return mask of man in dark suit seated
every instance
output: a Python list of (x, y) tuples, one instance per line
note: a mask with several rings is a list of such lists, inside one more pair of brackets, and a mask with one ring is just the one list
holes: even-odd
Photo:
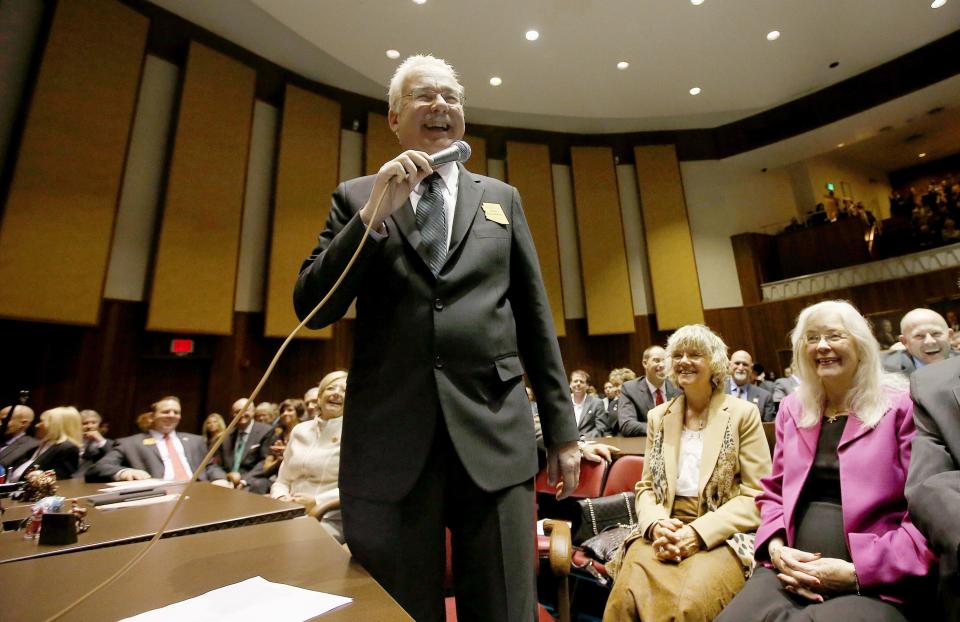
[(622, 385), (618, 416), (621, 435), (630, 437), (645, 436), (647, 432), (647, 412), (656, 406), (671, 399), (679, 394), (679, 390), (665, 378), (664, 367), (665, 349), (656, 345), (647, 348), (643, 354), (642, 363), (644, 370), (644, 376), (626, 382)]
[(598, 425), (604, 414), (603, 402), (596, 396), (585, 393), (591, 381), (588, 373), (582, 370), (574, 370), (570, 375), (569, 383), (571, 398), (578, 427), (582, 437), (589, 438), (600, 436)]
[[(86, 481), (131, 481), (151, 478), (180, 481), (188, 479), (206, 454), (206, 443), (202, 436), (186, 433), (178, 433), (176, 429), (181, 419), (181, 407), (179, 398), (167, 395), (152, 405), (153, 413), (151, 428), (147, 433), (141, 433), (119, 439), (106, 455), (90, 468), (85, 475)], [(217, 465), (211, 462), (198, 478), (229, 488), (224, 471)]]
[(0, 421), (7, 419), (8, 423), (6, 433), (0, 445), (0, 465), (3, 465), (8, 472), (12, 472), (23, 462), (33, 456), (40, 443), (37, 439), (27, 433), (35, 417), (35, 413), (30, 407), (23, 405), (16, 405), (11, 415), (9, 406), (0, 410)]
[(265, 458), (270, 452), (273, 430), (272, 426), (254, 420), (255, 409), (252, 403), (248, 405), (245, 397), (235, 401), (232, 408), (234, 418), (242, 411), (234, 432), (225, 438), (220, 448), (220, 463), (226, 470), (226, 478), (233, 487), (246, 489), (257, 494), (267, 494), (271, 481), (263, 475), (262, 466)]
[(736, 396), (756, 404), (761, 414), (763, 422), (773, 422), (777, 414), (774, 408), (772, 393), (752, 384), (753, 378), (752, 372), (753, 362), (752, 356), (748, 352), (741, 350), (734, 353), (730, 358), (730, 371), (731, 377), (728, 383), (726, 393)]
[(102, 416), (96, 410), (85, 409), (80, 412), (83, 436), (83, 444), (81, 451), (79, 469), (74, 477), (82, 477), (97, 462), (104, 457), (113, 445), (113, 440), (105, 438), (100, 431)]
[(911, 377), (911, 392), (914, 402), (914, 419), (916, 426), (905, 492), (911, 517), (939, 557), (940, 581), (939, 585), (940, 601), (946, 615), (943, 620), (960, 621), (960, 522), (956, 519), (960, 511), (960, 403), (956, 400), (960, 392), (960, 358), (953, 358), (948, 361), (918, 370)]
[(951, 356), (950, 341), (952, 333), (945, 320), (939, 313), (930, 309), (918, 308), (910, 311), (901, 318), (899, 341), (906, 349), (893, 351), (886, 355), (883, 361), (884, 370), (909, 377), (918, 369), (924, 366), (945, 360)]

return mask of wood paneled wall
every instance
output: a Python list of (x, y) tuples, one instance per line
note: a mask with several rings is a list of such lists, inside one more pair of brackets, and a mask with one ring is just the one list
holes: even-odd
[(96, 324), (104, 285), (124, 161), (132, 122), (148, 28), (147, 18), (112, 0), (87, 0), (58, 4), (40, 68), (4, 213), (0, 241), (0, 315), (66, 323)]

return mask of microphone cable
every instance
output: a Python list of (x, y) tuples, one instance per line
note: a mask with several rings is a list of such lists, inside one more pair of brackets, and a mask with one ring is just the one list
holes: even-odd
[(404, 177), (394, 176), (377, 196), (373, 212), (365, 228), (364, 234), (350, 259), (330, 289), (304, 319), (290, 333), (278, 349), (260, 380), (252, 392), (243, 408), (233, 417), (230, 423), (215, 442), (188, 481), (175, 504), (168, 514), (155, 535), (151, 538), (146, 546), (110, 576), (64, 608), (46, 619), (46, 622), (53, 622), (60, 619), (96, 593), (124, 575), (149, 553), (162, 537), (173, 517), (187, 498), (189, 492), (224, 440), (235, 428), (240, 417), (254, 401), (271, 375), (277, 363), (291, 341), (328, 301), (337, 290), (353, 266), (370, 235), (372, 223), (376, 221), (381, 205), (390, 183), (399, 183)]

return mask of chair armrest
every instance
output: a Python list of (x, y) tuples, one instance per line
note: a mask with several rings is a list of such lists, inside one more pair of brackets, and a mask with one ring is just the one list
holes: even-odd
[(570, 527), (566, 522), (558, 520), (545, 520), (543, 524), (545, 533), (549, 536), (549, 551), (548, 555), (552, 572), (556, 577), (564, 577), (570, 573), (573, 551)]
[(308, 515), (317, 519), (318, 521), (323, 519), (324, 515), (333, 510), (341, 508), (341, 501), (339, 497), (334, 498), (321, 504), (315, 505), (313, 509), (308, 514)]

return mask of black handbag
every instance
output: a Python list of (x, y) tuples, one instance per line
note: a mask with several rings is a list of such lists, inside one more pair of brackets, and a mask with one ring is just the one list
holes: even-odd
[(589, 539), (601, 535), (612, 527), (621, 526), (633, 527), (637, 522), (633, 496), (629, 493), (624, 492), (604, 497), (577, 500), (581, 511), (579, 526), (573, 537), (573, 544), (580, 544)]
[(635, 526), (625, 525), (613, 525), (603, 532), (584, 541), (580, 547), (587, 556), (597, 560), (605, 564), (613, 558), (617, 551), (623, 544), (625, 540), (633, 530)]

